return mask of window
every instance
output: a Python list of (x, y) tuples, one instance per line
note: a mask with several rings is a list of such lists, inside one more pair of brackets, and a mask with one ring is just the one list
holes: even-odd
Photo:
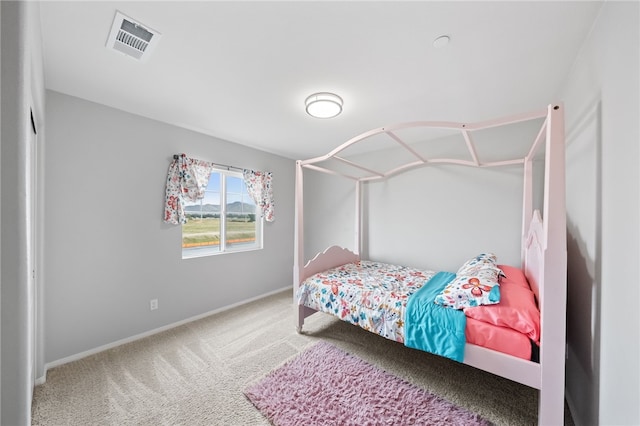
[(203, 198), (194, 202), (187, 201), (184, 208), (188, 223), (182, 225), (182, 257), (187, 258), (205, 256), (223, 253), (262, 249), (262, 220), (255, 203), (249, 195), (241, 172), (213, 169)]

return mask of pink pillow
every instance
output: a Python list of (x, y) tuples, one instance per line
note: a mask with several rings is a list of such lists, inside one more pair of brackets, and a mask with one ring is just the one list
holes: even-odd
[[(502, 278), (500, 288), (500, 303), (493, 305), (488, 305), (466, 308), (464, 310), (465, 315), (470, 318), (498, 326), (507, 327), (527, 335), (530, 339), (539, 344), (540, 334), (540, 314), (536, 304), (533, 292), (529, 288), (525, 279), (524, 284), (528, 287), (524, 287), (522, 281), (512, 280), (515, 275), (516, 268), (508, 267), (504, 269), (501, 265), (500, 267), (509, 279)], [(520, 276), (525, 278), (521, 271)]]
[(500, 279), (500, 284), (507, 283), (512, 283), (522, 287), (526, 289), (530, 289), (529, 284), (522, 270), (518, 268), (506, 265), (497, 265), (504, 275)]

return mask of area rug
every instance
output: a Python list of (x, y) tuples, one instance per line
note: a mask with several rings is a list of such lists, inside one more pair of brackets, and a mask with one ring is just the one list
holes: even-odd
[(262, 380), (246, 389), (244, 393), (259, 411), (276, 426), (305, 425), (490, 425), (491, 423), (472, 413), (380, 369), (326, 342), (320, 342), (269, 374)]

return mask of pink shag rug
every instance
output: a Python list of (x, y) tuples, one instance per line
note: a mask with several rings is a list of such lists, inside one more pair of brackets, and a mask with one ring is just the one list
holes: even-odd
[(295, 358), (268, 374), (264, 379), (248, 388), (244, 394), (275, 426), (305, 425), (490, 425), (491, 423), (472, 413), (380, 369), (325, 342), (321, 342), (308, 349)]

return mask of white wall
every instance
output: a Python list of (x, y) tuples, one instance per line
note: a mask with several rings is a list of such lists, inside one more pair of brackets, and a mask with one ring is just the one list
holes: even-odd
[(371, 259), (437, 270), (455, 271), (467, 260), (482, 252), (494, 252), (500, 263), (520, 266), (520, 246), (523, 176), (521, 167), (480, 170), (462, 166), (439, 166), (425, 168), (399, 175), (385, 182), (369, 183), (368, 230), (368, 254)]
[[(54, 92), (47, 92), (46, 213), (46, 360), (50, 363), (120, 340), (292, 285), (294, 164), (291, 160)], [(181, 227), (162, 223), (166, 174), (173, 155), (182, 151), (193, 157), (233, 166), (273, 171), (276, 221), (264, 225), (264, 250), (181, 260)], [(159, 300), (159, 310), (149, 311), (149, 299)]]
[(36, 294), (32, 270), (37, 267), (32, 237), (32, 227), (37, 219), (31, 183), (32, 169), (35, 165), (34, 153), (30, 149), (32, 137), (30, 114), (32, 109), (37, 123), (42, 120), (44, 100), (41, 41), (38, 4), (33, 2), (1, 2), (2, 16), (2, 94), (1, 203), (1, 315), (1, 423), (9, 425), (30, 425), (31, 399), (34, 379), (40, 367), (36, 365), (39, 348), (35, 346), (39, 340), (35, 326)]
[(567, 362), (567, 397), (577, 424), (626, 425), (640, 425), (640, 365), (638, 308), (640, 287), (636, 278), (639, 255), (639, 174), (638, 169), (640, 132), (639, 127), (640, 30), (639, 26), (640, 5), (636, 2), (605, 2), (600, 14), (578, 57), (561, 95), (565, 102), (568, 141), (567, 156), (568, 290), (568, 330), (569, 358)]

